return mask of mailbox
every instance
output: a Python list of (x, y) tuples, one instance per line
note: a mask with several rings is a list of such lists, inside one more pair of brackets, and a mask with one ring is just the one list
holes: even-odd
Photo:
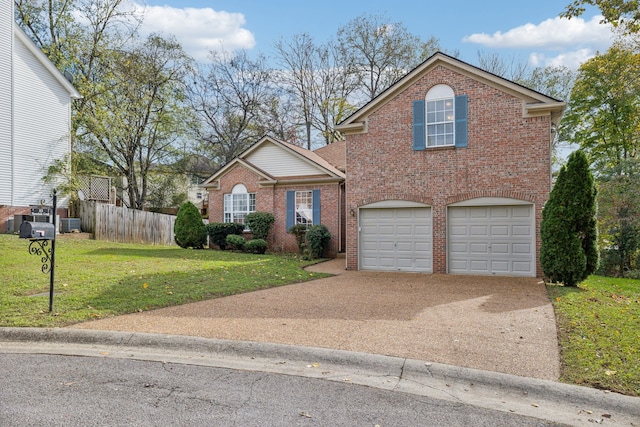
[(36, 239), (47, 240), (53, 240), (55, 237), (55, 229), (53, 224), (44, 222), (39, 222), (25, 221), (20, 225), (19, 234), (20, 238)]

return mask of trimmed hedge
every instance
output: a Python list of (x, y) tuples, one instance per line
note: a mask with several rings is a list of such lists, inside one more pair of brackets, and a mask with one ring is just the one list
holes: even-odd
[(227, 236), (232, 235), (242, 235), (244, 228), (244, 224), (234, 223), (210, 223), (206, 225), (206, 229), (209, 236), (210, 242), (217, 245), (221, 250), (225, 250), (227, 243)]
[(232, 250), (244, 250), (244, 249), (246, 242), (245, 238), (241, 235), (231, 234), (226, 237), (226, 247)]
[(244, 248), (245, 252), (256, 254), (265, 254), (267, 247), (267, 242), (263, 239), (253, 239), (245, 243)]
[(268, 236), (272, 226), (275, 221), (274, 215), (269, 212), (253, 212), (248, 214), (245, 218), (245, 222), (248, 227), (252, 233), (253, 239), (257, 239), (268, 240)]

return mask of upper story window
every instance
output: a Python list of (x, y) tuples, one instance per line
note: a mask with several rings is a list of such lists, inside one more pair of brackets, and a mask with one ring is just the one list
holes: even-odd
[(453, 90), (448, 86), (440, 84), (433, 87), (429, 90), (426, 96), (426, 147), (451, 146), (455, 144), (454, 133), (455, 129), (454, 124), (455, 123), (454, 104), (455, 99)]
[(224, 223), (239, 223), (244, 224), (246, 215), (251, 212), (255, 212), (255, 193), (248, 193), (246, 187), (242, 184), (238, 184), (233, 187), (231, 194), (224, 194)]
[(467, 127), (468, 101), (467, 95), (455, 95), (452, 88), (443, 84), (439, 84), (432, 87), (427, 93), (424, 99), (413, 101), (413, 150), (425, 150), (426, 148), (447, 147), (463, 148), (468, 146), (468, 131)]

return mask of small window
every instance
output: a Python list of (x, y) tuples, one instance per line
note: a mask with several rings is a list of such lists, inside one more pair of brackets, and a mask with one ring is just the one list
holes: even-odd
[(445, 85), (437, 85), (430, 89), (426, 96), (426, 146), (430, 147), (451, 146), (455, 145), (455, 107), (454, 103), (455, 97), (452, 89)]
[(197, 192), (196, 194), (196, 198), (198, 199), (202, 199), (203, 197), (201, 192)]
[(308, 226), (313, 225), (313, 202), (312, 191), (295, 191), (295, 224), (302, 224)]
[(255, 212), (256, 199), (255, 198), (255, 193), (248, 193), (246, 187), (241, 184), (237, 184), (233, 189), (231, 194), (224, 194), (224, 223), (237, 223), (244, 224), (246, 215), (249, 213)]

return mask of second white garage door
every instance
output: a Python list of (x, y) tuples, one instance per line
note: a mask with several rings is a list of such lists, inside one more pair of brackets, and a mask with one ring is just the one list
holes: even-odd
[(432, 221), (430, 208), (421, 207), (419, 208), (369, 208), (360, 210), (360, 269), (367, 270), (394, 271), (432, 272)]
[(448, 269), (450, 273), (464, 274), (522, 276), (535, 277), (535, 245), (533, 213), (533, 205), (520, 205), (516, 206), (492, 206), (452, 207), (448, 208)]

